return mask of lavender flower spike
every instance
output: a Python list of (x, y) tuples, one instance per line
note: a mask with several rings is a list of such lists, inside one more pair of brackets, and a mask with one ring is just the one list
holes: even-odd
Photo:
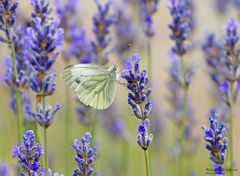
[(64, 37), (64, 32), (62, 28), (59, 28), (59, 22), (49, 21), (43, 24), (43, 19), (38, 17), (34, 19), (34, 26), (32, 27), (27, 28), (26, 38), (26, 50), (31, 51), (26, 53), (26, 57), (30, 62), (33, 68), (37, 71), (41, 72), (45, 72), (49, 70), (53, 65), (56, 59), (59, 54), (59, 52), (55, 51), (57, 47), (61, 47)]
[(219, 121), (219, 117), (218, 114), (214, 113), (212, 113), (209, 118), (210, 128), (208, 128), (204, 126), (202, 126), (202, 130), (203, 129), (205, 134), (204, 138), (208, 143), (207, 145), (206, 143), (206, 148), (209, 152), (210, 150), (210, 158), (213, 162), (215, 168), (215, 172), (223, 171), (222, 165), (225, 161), (226, 157), (227, 145), (227, 136), (226, 138), (227, 133), (226, 130), (225, 125), (223, 122)]
[(139, 145), (143, 150), (147, 150), (149, 146), (153, 139), (153, 135), (152, 134), (148, 134), (148, 131), (150, 127), (150, 122), (147, 118), (144, 122), (144, 124), (141, 123), (139, 126), (138, 131), (138, 139), (137, 141)]
[(41, 104), (38, 104), (38, 111), (37, 113), (31, 112), (32, 118), (36, 120), (42, 127), (47, 128), (51, 125), (54, 119), (56, 113), (61, 109), (61, 105), (59, 104), (57, 104), (55, 108), (52, 108), (50, 105), (46, 106), (45, 110), (43, 110), (43, 108)]
[(189, 34), (191, 30), (191, 12), (189, 8), (191, 8), (187, 5), (187, 1), (185, 0), (177, 1), (179, 0), (170, 0), (170, 7), (169, 7), (171, 15), (173, 19), (172, 23), (169, 26), (169, 27), (172, 31), (172, 35), (171, 33), (170, 37), (174, 42), (175, 40), (175, 45), (172, 49), (173, 52), (180, 56), (184, 55), (187, 52), (188, 48), (187, 41), (189, 37)]
[(39, 173), (40, 171), (40, 157), (43, 153), (43, 150), (40, 144), (36, 143), (35, 138), (34, 132), (28, 129), (23, 137), (22, 144), (19, 146), (15, 146), (13, 150), (13, 157), (18, 159), (19, 162), (23, 169), (23, 171), (29, 174), (34, 175)]
[(73, 176), (90, 176), (93, 174), (93, 170), (95, 166), (94, 161), (96, 157), (97, 153), (96, 151), (96, 147), (91, 147), (91, 139), (92, 137), (90, 133), (88, 132), (82, 137), (81, 142), (82, 143), (80, 146), (77, 139), (74, 140), (74, 143), (72, 147), (76, 151), (75, 160), (78, 164), (78, 168), (74, 170)]
[(152, 104), (150, 100), (148, 100), (148, 98), (151, 92), (151, 90), (148, 86), (149, 79), (148, 79), (146, 70), (140, 71), (140, 64), (139, 66), (140, 59), (139, 55), (135, 54), (132, 57), (132, 61), (129, 61), (129, 60), (125, 62), (125, 67), (122, 73), (122, 78), (126, 80), (127, 82), (127, 88), (131, 91), (128, 95), (128, 103), (132, 108), (132, 110), (136, 117), (142, 120), (145, 120), (150, 114), (152, 110)]
[(101, 5), (98, 0), (95, 0), (96, 4), (98, 8), (98, 12), (93, 18), (93, 22), (94, 26), (93, 31), (95, 35), (96, 39), (93, 43), (92, 41), (93, 56), (95, 60), (99, 59), (101, 59), (97, 61), (104, 65), (107, 61), (105, 50), (111, 40), (109, 37), (110, 27), (114, 22), (114, 21), (113, 17), (109, 15), (110, 10), (111, 0), (105, 5)]

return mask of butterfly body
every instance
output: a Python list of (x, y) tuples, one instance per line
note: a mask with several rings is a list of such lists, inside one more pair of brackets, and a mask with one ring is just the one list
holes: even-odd
[(113, 103), (115, 96), (117, 84), (119, 78), (118, 71), (117, 67), (114, 66), (109, 68), (101, 66), (89, 64), (76, 64), (78, 65), (73, 65), (66, 67), (60, 75), (66, 83), (77, 95), (80, 101), (86, 105), (90, 106), (96, 109), (105, 109), (109, 107)]

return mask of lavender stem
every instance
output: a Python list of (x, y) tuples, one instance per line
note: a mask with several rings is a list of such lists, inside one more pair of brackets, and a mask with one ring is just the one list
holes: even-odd
[[(71, 142), (72, 132), (72, 121), (69, 109), (70, 109), (69, 103), (66, 103), (65, 110), (65, 144), (66, 149), (70, 147), (68, 146), (71, 146)], [(69, 163), (70, 165), (69, 160), (69, 150), (65, 150), (65, 173), (68, 174), (69, 174)], [(69, 100), (70, 94), (70, 90), (69, 88), (65, 86), (65, 102), (70, 102)]]
[[(16, 102), (17, 118), (17, 132), (18, 134), (17, 135), (18, 143), (20, 146), (21, 142), (22, 130), (21, 126), (22, 120), (21, 105), (20, 92), (18, 88), (16, 87), (15, 86), (16, 98)], [(17, 68), (16, 61), (15, 46), (14, 41), (11, 41), (11, 45), (10, 43), (11, 48), (12, 62), (14, 69), (14, 80), (17, 81), (18, 76), (18, 72)]]
[[(184, 86), (183, 99), (183, 105), (182, 122), (180, 135), (180, 147), (179, 168), (180, 175), (185, 175), (184, 157), (185, 141), (185, 132), (187, 124), (187, 101), (188, 91), (188, 87)], [(181, 64), (182, 76), (184, 80), (183, 80), (185, 84), (186, 81), (185, 68), (184, 66), (183, 57), (180, 58)]]
[[(231, 82), (230, 85), (230, 95), (231, 101), (230, 99), (229, 114), (229, 134), (228, 132), (229, 136), (229, 149), (228, 147), (229, 153), (229, 167), (232, 168), (234, 167), (234, 163), (233, 150), (233, 125), (234, 111), (233, 113), (234, 109), (234, 82)], [(233, 176), (233, 172), (230, 172), (230, 176)]]
[(147, 65), (149, 76), (150, 79), (148, 80), (150, 80), (149, 85), (151, 88), (152, 86), (152, 81), (151, 83), (152, 77), (152, 57), (151, 42), (151, 38), (148, 37), (147, 40), (147, 56), (148, 60)]
[(145, 163), (146, 169), (146, 176), (150, 176), (150, 170), (149, 163), (148, 150), (144, 150)]
[[(150, 176), (151, 174), (150, 173), (149, 158), (148, 154), (148, 150), (147, 149), (142, 151), (144, 151), (145, 164), (146, 170), (146, 176)], [(144, 114), (143, 106), (141, 103), (140, 105), (141, 115), (143, 118)], [(144, 125), (144, 120), (142, 120), (142, 124)]]
[[(46, 170), (46, 174), (47, 174), (48, 168), (48, 156), (47, 141), (47, 128), (44, 127), (44, 153), (45, 151), (44, 156), (44, 165)], [(45, 101), (45, 97), (42, 97), (42, 104), (43, 110), (43, 114), (45, 114), (45, 109), (46, 105)]]

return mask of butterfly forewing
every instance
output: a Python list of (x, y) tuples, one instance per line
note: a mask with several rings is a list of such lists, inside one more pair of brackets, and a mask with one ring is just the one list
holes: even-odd
[(116, 90), (117, 82), (117, 72), (112, 70), (110, 67), (110, 69), (89, 64), (77, 64), (79, 65), (75, 65), (67, 67), (61, 74), (61, 76), (68, 86), (75, 91), (79, 99), (86, 105), (88, 105), (93, 107), (97, 109), (105, 109), (109, 107), (112, 103), (114, 99)]

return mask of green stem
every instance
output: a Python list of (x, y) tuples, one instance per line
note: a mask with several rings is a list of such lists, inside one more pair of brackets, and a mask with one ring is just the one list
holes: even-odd
[(121, 166), (119, 170), (120, 170), (119, 175), (126, 175), (128, 174), (128, 170), (129, 158), (128, 159), (129, 153), (129, 145), (127, 140), (123, 139), (122, 144), (122, 153)]
[[(16, 87), (15, 86), (16, 98), (16, 102), (17, 118), (17, 128), (18, 144), (22, 143), (21, 142), (22, 130), (22, 120), (21, 105), (21, 101), (20, 92), (18, 88)], [(16, 62), (15, 45), (13, 41), (12, 41), (10, 45), (11, 49), (12, 60), (12, 64), (14, 68), (14, 80), (16, 81), (18, 78), (18, 72)]]
[(48, 156), (47, 141), (47, 128), (44, 128), (44, 153), (45, 151), (44, 158), (44, 163), (46, 171), (46, 175), (48, 172)]
[[(234, 82), (231, 82), (230, 89), (230, 99), (229, 116), (229, 146), (228, 150), (229, 152), (229, 166), (232, 170), (234, 166), (234, 160), (233, 149), (234, 151), (233, 144), (233, 129), (234, 123), (233, 125), (234, 111)], [(230, 176), (233, 176), (233, 172), (230, 172)]]
[[(150, 166), (149, 162), (148, 151), (146, 150), (144, 150), (145, 162), (146, 172), (146, 176), (150, 176), (151, 175), (150, 172), (150, 168), (149, 164)], [(141, 103), (140, 106), (141, 113), (142, 119), (144, 116), (143, 115), (144, 113), (143, 106)], [(144, 120), (142, 120), (142, 124), (144, 125)]]
[(150, 176), (150, 171), (149, 162), (148, 151), (146, 150), (144, 150), (145, 163), (146, 169), (146, 176)]
[[(148, 60), (147, 65), (149, 76), (150, 79), (149, 80), (152, 80), (152, 58), (151, 43), (151, 38), (147, 38), (147, 56)], [(149, 84), (150, 82), (150, 87), (152, 87), (152, 82), (150, 81)]]
[[(70, 140), (72, 136), (72, 121), (70, 113), (70, 108), (69, 103), (66, 103), (65, 114), (65, 146), (66, 144), (65, 149), (66, 147), (65, 154), (65, 172), (68, 176), (69, 168), (69, 164), (70, 164), (68, 160), (69, 160), (69, 150), (67, 150), (71, 144), (70, 145)], [(66, 86), (65, 88), (65, 102), (69, 102), (70, 93), (68, 88)]]
[[(44, 158), (44, 164), (46, 171), (46, 176), (48, 172), (48, 155), (47, 140), (47, 128), (44, 128), (44, 153), (45, 151)], [(42, 97), (42, 104), (43, 110), (43, 114), (45, 114), (46, 103), (45, 102), (45, 97)]]
[[(39, 144), (40, 142), (40, 136), (38, 128), (38, 125), (36, 121), (34, 121), (33, 124), (34, 129), (35, 133), (36, 140)], [(37, 112), (37, 111), (36, 110), (36, 112)]]
[(187, 125), (187, 105), (188, 89), (185, 85), (186, 80), (185, 69), (183, 59), (182, 57), (180, 58), (181, 62), (181, 67), (183, 79), (184, 86), (183, 99), (183, 104), (182, 121), (181, 129), (180, 136), (181, 134), (180, 143), (180, 151), (179, 164), (180, 170), (179, 172), (181, 176), (184, 176), (185, 174), (184, 156), (185, 142), (185, 132)]

